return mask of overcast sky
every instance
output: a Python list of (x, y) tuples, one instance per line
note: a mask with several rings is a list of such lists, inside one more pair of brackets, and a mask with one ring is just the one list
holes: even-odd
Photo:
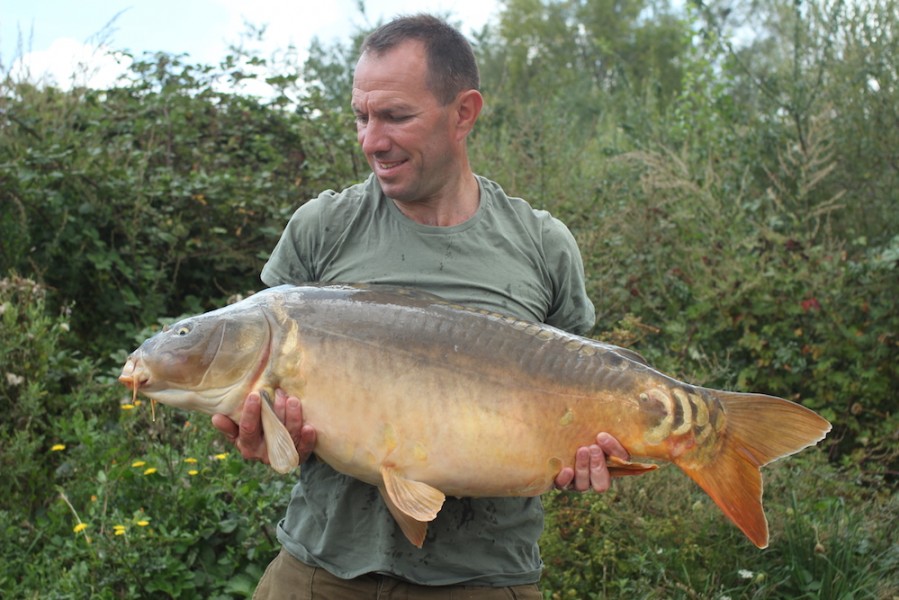
[[(33, 79), (45, 76), (63, 86), (80, 62), (96, 67), (101, 63), (94, 52), (100, 32), (106, 31), (103, 40), (114, 50), (128, 50), (139, 56), (143, 51), (160, 51), (189, 54), (193, 62), (215, 64), (226, 56), (228, 45), (238, 42), (247, 22), (266, 26), (266, 49), (283, 49), (292, 43), (303, 52), (315, 35), (326, 42), (347, 38), (356, 25), (366, 26), (366, 19), (358, 10), (359, 0), (0, 0), (0, 65), (8, 70), (18, 58), (24, 60)], [(461, 22), (464, 35), (479, 29), (498, 11), (497, 0), (365, 0), (368, 24), (402, 14), (424, 11), (447, 15), (455, 22)], [(103, 81), (91, 80), (102, 85)]]

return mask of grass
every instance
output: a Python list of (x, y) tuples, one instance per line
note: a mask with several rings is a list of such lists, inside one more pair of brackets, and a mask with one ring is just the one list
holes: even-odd
[(821, 451), (812, 450), (766, 468), (765, 504), (771, 530), (770, 547), (761, 551), (745, 539), (702, 492), (673, 466), (642, 477), (617, 481), (612, 491), (602, 496), (557, 493), (547, 498), (547, 526), (542, 544), (547, 565), (543, 586), (547, 600), (603, 598), (766, 599), (793, 598), (824, 599), (893, 599), (899, 596), (899, 547), (891, 535), (899, 524), (899, 501), (892, 491), (863, 488), (827, 463)]

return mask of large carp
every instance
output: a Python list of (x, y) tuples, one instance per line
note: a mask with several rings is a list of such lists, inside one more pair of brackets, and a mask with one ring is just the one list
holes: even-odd
[[(610, 432), (633, 455), (673, 462), (690, 476), (758, 547), (766, 547), (769, 535), (763, 510), (760, 467), (821, 441), (831, 427), (825, 419), (798, 404), (775, 397), (710, 390), (677, 381), (651, 368), (635, 353), (547, 326), (448, 303), (426, 293), (374, 286), (312, 285), (269, 288), (233, 305), (175, 323), (143, 343), (128, 359), (119, 380), (162, 404), (239, 419), (245, 398), (254, 389), (271, 398), (276, 387), (302, 399), (304, 420), (317, 430), (316, 454), (335, 469), (378, 487), (393, 516), (411, 543), (422, 546), (428, 522), (435, 518), (447, 495), (463, 497), (534, 496), (550, 489), (559, 470), (572, 464), (578, 447), (590, 444), (598, 431)], [(262, 402), (262, 423), (271, 465), (281, 473), (297, 467), (298, 455), (289, 435), (267, 402)], [(612, 474), (648, 470), (654, 466), (615, 462)]]

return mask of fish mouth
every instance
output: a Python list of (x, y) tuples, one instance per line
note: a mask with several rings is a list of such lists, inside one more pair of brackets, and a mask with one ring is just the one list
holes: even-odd
[(127, 361), (123, 368), (118, 380), (127, 387), (133, 391), (135, 395), (141, 387), (146, 387), (149, 383), (149, 378), (138, 365), (138, 360), (132, 356)]
[[(132, 390), (132, 405), (137, 403), (138, 390), (142, 387), (146, 387), (150, 382), (150, 378), (139, 366), (139, 362), (137, 357), (133, 355), (129, 356), (118, 379), (122, 383), (127, 387)], [(155, 408), (156, 400), (151, 398), (151, 407), (152, 419), (155, 423)]]

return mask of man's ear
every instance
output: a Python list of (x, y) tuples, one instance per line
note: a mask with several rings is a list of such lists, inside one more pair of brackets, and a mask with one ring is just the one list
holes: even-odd
[(472, 131), (484, 104), (483, 98), (479, 91), (472, 89), (460, 93), (456, 100), (456, 129), (460, 136), (460, 139), (465, 137)]

